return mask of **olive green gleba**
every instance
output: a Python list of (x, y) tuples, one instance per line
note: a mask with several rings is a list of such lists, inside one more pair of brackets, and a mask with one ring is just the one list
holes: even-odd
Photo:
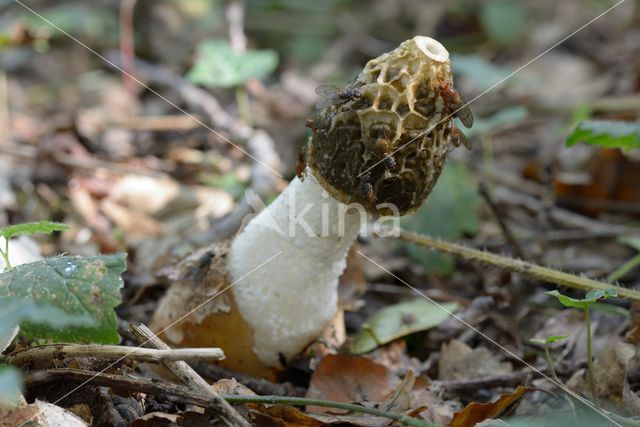
[(336, 102), (324, 107), (310, 124), (314, 131), (307, 148), (306, 160), (314, 175), (333, 197), (346, 204), (361, 203), (372, 213), (391, 213), (384, 204), (390, 203), (396, 206), (400, 215), (415, 211), (427, 197), (441, 172), (447, 152), (464, 142), (464, 137), (453, 123), (454, 116), (460, 116), (466, 126), (472, 126), (473, 118), (463, 99), (454, 91), (448, 52), (438, 41), (427, 37), (418, 36), (402, 43), (397, 49), (369, 61), (354, 82), (340, 93)]

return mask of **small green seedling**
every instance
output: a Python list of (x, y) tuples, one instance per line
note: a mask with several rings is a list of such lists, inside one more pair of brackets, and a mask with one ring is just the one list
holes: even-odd
[(545, 357), (551, 374), (553, 378), (556, 383), (561, 384), (556, 374), (551, 356), (550, 351), (549, 345), (555, 342), (557, 342), (568, 338), (568, 335), (552, 335), (543, 339), (541, 338), (531, 338), (528, 342), (542, 346), (545, 352)]
[(587, 358), (588, 374), (590, 389), (594, 402), (598, 405), (595, 383), (592, 359), (592, 343), (590, 313), (590, 306), (599, 300), (617, 296), (617, 291), (614, 289), (608, 289), (604, 290), (598, 289), (593, 289), (587, 293), (584, 299), (575, 299), (562, 294), (557, 290), (546, 292), (546, 294), (557, 298), (560, 303), (566, 307), (577, 308), (582, 309), (585, 314), (587, 341)]
[(5, 246), (4, 250), (0, 249), (0, 254), (5, 262), (5, 270), (7, 271), (11, 269), (9, 257), (9, 240), (13, 237), (23, 235), (31, 235), (39, 233), (50, 234), (56, 231), (64, 231), (69, 229), (68, 225), (60, 223), (47, 221), (39, 221), (37, 222), (33, 222), (13, 225), (2, 228), (0, 228), (0, 237), (4, 237), (5, 241)]

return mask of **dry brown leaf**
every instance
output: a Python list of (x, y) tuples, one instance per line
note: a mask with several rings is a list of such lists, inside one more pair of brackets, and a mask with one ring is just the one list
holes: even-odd
[[(632, 205), (640, 201), (640, 187), (637, 183), (640, 179), (640, 161), (631, 159), (618, 149), (608, 149), (596, 147), (573, 147), (562, 152), (566, 155), (559, 158), (559, 170), (555, 180), (554, 187), (557, 203), (562, 206), (590, 215), (598, 215), (604, 211), (613, 210), (617, 204), (626, 203)], [(585, 156), (576, 156), (575, 148), (579, 148)]]
[(448, 427), (471, 427), (485, 420), (499, 416), (515, 402), (522, 397), (525, 393), (531, 389), (527, 387), (519, 386), (513, 393), (501, 395), (495, 402), (487, 403), (480, 403), (474, 402), (469, 404), (461, 411), (455, 413), (453, 418)]
[(252, 390), (239, 382), (233, 378), (231, 379), (222, 379), (218, 381), (211, 385), (211, 387), (217, 394), (224, 395), (233, 395), (254, 396), (257, 394)]
[(485, 376), (511, 372), (512, 368), (511, 364), (507, 362), (501, 362), (498, 357), (485, 348), (481, 347), (473, 349), (460, 340), (453, 340), (442, 345), (438, 367), (439, 377), (440, 380), (458, 380), (474, 378), (480, 378)]
[(337, 352), (345, 342), (347, 338), (346, 333), (346, 329), (344, 319), (344, 310), (339, 308), (334, 316), (324, 329), (320, 337), (308, 347), (306, 353), (310, 355), (313, 355), (314, 359), (320, 359), (326, 356)]
[[(621, 404), (623, 400), (623, 392), (632, 359), (635, 354), (635, 346), (624, 342), (619, 342), (606, 348), (598, 354), (593, 363), (595, 383), (599, 399), (607, 400), (610, 403)], [(567, 386), (578, 393), (590, 394), (586, 372), (584, 369), (576, 372), (567, 382)]]
[(414, 389), (411, 394), (411, 402), (415, 405), (417, 404), (429, 408), (421, 414), (421, 418), (428, 422), (439, 426), (444, 425), (451, 421), (454, 413), (463, 407), (458, 400), (444, 400), (443, 393), (427, 388), (426, 384), (418, 386), (419, 382), (425, 382), (423, 377), (418, 377)]
[[(381, 403), (393, 390), (395, 379), (391, 372), (384, 366), (374, 362), (366, 357), (342, 355), (328, 355), (320, 361), (311, 379), (311, 383), (307, 392), (307, 398), (330, 400), (342, 402), (366, 402)], [(310, 412), (323, 413), (328, 412), (337, 413), (334, 409), (327, 408), (311, 407)]]

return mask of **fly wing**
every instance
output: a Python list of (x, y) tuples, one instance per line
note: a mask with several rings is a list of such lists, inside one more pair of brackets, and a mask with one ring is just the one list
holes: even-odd
[(321, 99), (316, 105), (316, 108), (321, 109), (328, 107), (340, 101), (340, 94), (342, 90), (341, 86), (326, 84), (322, 84), (317, 86), (315, 90), (318, 95), (320, 95)]
[(459, 105), (457, 109), (456, 115), (461, 121), (466, 128), (472, 128), (474, 121), (474, 117), (472, 112), (468, 105), (467, 101), (459, 94), (460, 100)]

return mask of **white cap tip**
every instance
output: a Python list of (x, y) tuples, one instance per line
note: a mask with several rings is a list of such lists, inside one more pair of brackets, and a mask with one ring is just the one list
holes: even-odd
[(423, 36), (415, 36), (414, 40), (419, 49), (426, 55), (433, 60), (439, 62), (445, 62), (449, 60), (449, 53), (445, 47), (441, 43), (434, 39), (429, 37)]

